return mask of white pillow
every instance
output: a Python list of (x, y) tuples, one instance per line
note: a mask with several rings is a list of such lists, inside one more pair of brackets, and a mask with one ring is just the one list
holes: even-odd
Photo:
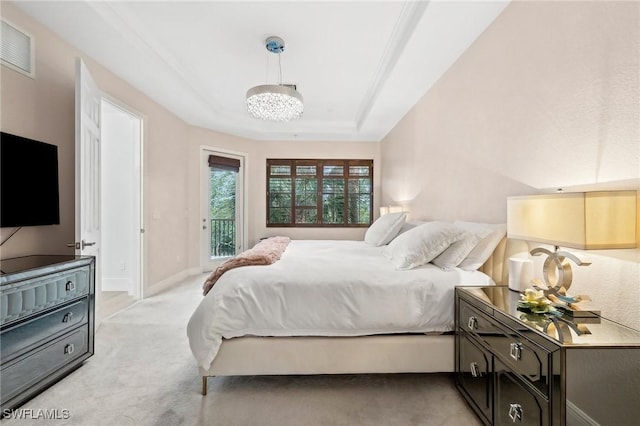
[(379, 217), (367, 230), (364, 237), (364, 241), (369, 244), (375, 246), (381, 246), (387, 244), (396, 237), (405, 221), (406, 216), (406, 212), (399, 212), (395, 213), (390, 213)]
[(411, 229), (395, 238), (384, 250), (384, 255), (389, 258), (396, 269), (401, 270), (411, 269), (428, 263), (441, 253), (460, 237), (462, 231), (449, 223), (443, 222), (429, 222)]
[(422, 224), (427, 223), (424, 221), (405, 221), (402, 226), (398, 234), (399, 235)]
[(481, 239), (478, 235), (472, 233), (467, 231), (463, 231), (458, 240), (453, 243), (443, 252), (430, 262), (444, 270), (448, 270), (457, 266), (462, 262)]
[(475, 234), (481, 239), (478, 243), (458, 266), (460, 268), (466, 270), (476, 270), (482, 266), (491, 255), (506, 233), (506, 224), (492, 224), (471, 222), (455, 221), (454, 225), (460, 228)]

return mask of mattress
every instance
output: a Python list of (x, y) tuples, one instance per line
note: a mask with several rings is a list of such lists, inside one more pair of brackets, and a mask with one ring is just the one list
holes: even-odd
[(383, 253), (383, 247), (373, 247), (361, 241), (292, 240), (278, 262), (265, 266), (248, 266), (227, 271), (203, 299), (190, 318), (187, 328), (190, 346), (199, 367), (208, 369), (224, 339), (245, 336), (357, 336), (383, 334), (447, 332), (454, 329), (454, 286), (459, 285), (493, 285), (490, 277), (479, 271), (466, 271), (456, 268), (445, 271), (431, 264), (409, 270), (397, 271)]

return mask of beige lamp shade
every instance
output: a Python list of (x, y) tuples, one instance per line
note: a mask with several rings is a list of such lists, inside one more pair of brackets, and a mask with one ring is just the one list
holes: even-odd
[(380, 209), (380, 216), (382, 216), (389, 213), (396, 213), (404, 211), (402, 206), (381, 206)]
[(538, 242), (579, 249), (637, 248), (638, 233), (637, 228), (640, 219), (637, 212), (639, 204), (636, 191), (604, 191), (602, 192), (570, 193), (511, 197), (507, 198), (507, 236), (511, 238)]

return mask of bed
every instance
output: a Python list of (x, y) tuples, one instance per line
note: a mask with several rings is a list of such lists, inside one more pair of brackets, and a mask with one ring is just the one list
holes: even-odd
[(457, 268), (442, 269), (430, 263), (406, 270), (396, 270), (385, 254), (386, 246), (374, 247), (363, 241), (291, 241), (279, 260), (267, 266), (247, 266), (227, 271), (218, 280), (193, 313), (187, 328), (190, 346), (202, 378), (202, 394), (207, 394), (207, 377), (238, 375), (352, 374), (367, 373), (453, 372), (454, 368), (454, 335), (453, 294), (455, 285), (486, 285), (507, 283), (506, 261), (512, 255), (526, 250), (523, 242), (502, 239), (479, 270), (467, 271)]

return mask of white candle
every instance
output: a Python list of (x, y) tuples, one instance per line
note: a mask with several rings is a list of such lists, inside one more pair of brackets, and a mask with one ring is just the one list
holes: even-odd
[(533, 261), (525, 258), (509, 258), (509, 279), (508, 284), (510, 289), (517, 291), (523, 291), (530, 286), (530, 282), (533, 277)]

